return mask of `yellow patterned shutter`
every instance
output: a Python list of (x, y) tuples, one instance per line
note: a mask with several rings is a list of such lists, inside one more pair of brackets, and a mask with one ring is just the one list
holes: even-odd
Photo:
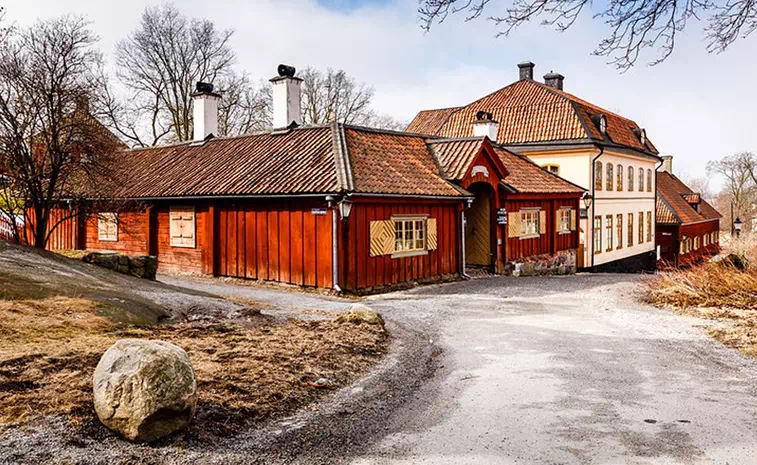
[(519, 237), (521, 232), (521, 218), (519, 212), (509, 212), (508, 215), (508, 238), (512, 238)]
[(575, 209), (571, 209), (570, 214), (570, 223), (571, 231), (575, 231), (576, 229), (576, 211)]
[(437, 228), (437, 220), (433, 218), (429, 218), (427, 221), (427, 242), (426, 246), (427, 250), (436, 250), (438, 245)]
[(395, 232), (394, 223), (392, 220), (387, 220), (383, 221), (370, 221), (370, 256), (374, 257), (377, 256), (386, 255), (394, 253)]
[(546, 211), (542, 209), (539, 213), (539, 222), (540, 234), (545, 234), (546, 232)]

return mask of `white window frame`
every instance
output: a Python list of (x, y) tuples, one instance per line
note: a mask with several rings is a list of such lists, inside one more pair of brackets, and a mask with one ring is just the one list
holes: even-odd
[(558, 209), (559, 221), (559, 225), (558, 234), (567, 234), (571, 233), (571, 213), (572, 209), (569, 207), (561, 207)]
[[(117, 213), (111, 212), (98, 213), (98, 241), (103, 242), (118, 242), (118, 217)], [(113, 234), (108, 234), (108, 229), (111, 224), (113, 227)], [(105, 229), (105, 235), (104, 233), (103, 229)]]
[(605, 237), (606, 243), (605, 247), (607, 252), (611, 252), (614, 248), (613, 244), (614, 232), (614, 218), (612, 214), (610, 214), (605, 216)]
[[(169, 208), (169, 243), (171, 248), (196, 248), (196, 241), (197, 229), (196, 225), (197, 221), (196, 211), (194, 206), (173, 206)], [(192, 221), (191, 230), (192, 228), (191, 244), (178, 243), (174, 241), (174, 222), (173, 220), (174, 212), (187, 213), (191, 211)]]
[[(392, 256), (416, 255), (427, 253), (427, 241), (428, 237), (427, 216), (394, 216), (390, 219), (393, 221), (395, 230), (394, 247), (394, 252)], [(410, 232), (412, 237), (408, 238), (406, 233), (408, 232), (408, 223), (411, 227)], [(410, 240), (410, 247), (407, 247)], [(403, 237), (398, 237), (399, 233)]]
[[(525, 239), (538, 238), (540, 235), (540, 208), (535, 208), (533, 209), (523, 209), (519, 210), (521, 222), (521, 230), (520, 239)], [(535, 229), (532, 232), (531, 229)]]

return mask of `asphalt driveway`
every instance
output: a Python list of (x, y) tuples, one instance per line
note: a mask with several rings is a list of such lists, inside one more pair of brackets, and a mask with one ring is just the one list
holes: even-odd
[[(364, 301), (384, 314), (395, 337), (392, 354), (377, 372), (354, 388), (340, 394), (313, 414), (280, 423), (275, 448), (282, 463), (427, 464), (757, 464), (757, 364), (709, 339), (697, 325), (701, 322), (639, 304), (641, 276), (598, 275), (536, 278), (487, 278), (368, 298)], [(214, 293), (235, 292), (275, 301), (277, 292), (262, 294), (253, 287), (246, 288), (209, 282), (191, 285)], [(326, 299), (329, 309), (345, 309), (350, 302)], [(318, 304), (321, 298), (303, 295), (300, 305)]]

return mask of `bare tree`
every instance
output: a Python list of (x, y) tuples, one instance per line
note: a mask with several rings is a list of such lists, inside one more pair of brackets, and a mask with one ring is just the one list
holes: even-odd
[[(753, 206), (757, 201), (757, 184), (752, 176), (753, 174), (750, 170), (750, 166), (754, 166), (755, 160), (754, 154), (750, 152), (741, 152), (724, 158), (718, 161), (708, 162), (708, 171), (721, 175), (724, 180), (723, 193), (720, 197), (721, 202), (726, 201), (733, 205), (736, 215), (747, 221), (751, 220)], [(727, 205), (729, 211), (730, 205)]]
[(264, 92), (262, 85), (258, 87), (252, 84), (248, 76), (232, 72), (216, 84), (223, 97), (219, 103), (219, 133), (223, 136), (230, 136), (250, 133), (270, 129), (272, 125), (271, 120), (270, 92)]
[(541, 24), (564, 31), (572, 27), (585, 9), (593, 9), (593, 18), (603, 20), (609, 29), (609, 35), (601, 41), (593, 53), (605, 57), (620, 70), (626, 70), (632, 67), (646, 49), (656, 50), (657, 55), (650, 64), (657, 64), (663, 61), (673, 52), (678, 35), (686, 28), (691, 20), (698, 20), (706, 16), (708, 21), (706, 31), (707, 49), (712, 52), (721, 52), (734, 42), (751, 34), (757, 27), (757, 3), (753, 0), (609, 0), (605, 2), (594, 3), (587, 0), (514, 0), (498, 2), (494, 0), (420, 0), (419, 13), (423, 28), (429, 30), (434, 24), (444, 21), (449, 15), (462, 12), (467, 21), (479, 18), (496, 4), (501, 6), (488, 17), (501, 29), (497, 36), (508, 35), (516, 28), (535, 19), (541, 19)]
[[(27, 214), (24, 234), (31, 234), (25, 240), (39, 248), (44, 248), (50, 236), (60, 223), (83, 212), (87, 200), (102, 194), (110, 183), (109, 172), (119, 141), (90, 115), (88, 100), (99, 86), (98, 69), (101, 64), (101, 55), (94, 47), (97, 39), (89, 29), (87, 21), (78, 17), (65, 16), (54, 20), (41, 21), (26, 29), (14, 28), (0, 45), (0, 172), (5, 200), (0, 207), (7, 216), (15, 217), (22, 207)], [(65, 214), (51, 221), (51, 212), (66, 204)]]

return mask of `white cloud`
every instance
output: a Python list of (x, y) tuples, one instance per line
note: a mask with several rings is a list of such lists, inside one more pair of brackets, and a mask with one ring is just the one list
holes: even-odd
[[(658, 67), (640, 66), (622, 75), (590, 53), (606, 31), (601, 23), (586, 19), (564, 34), (531, 24), (508, 38), (494, 39), (495, 28), (487, 21), (462, 22), (463, 16), (451, 18), (425, 35), (416, 20), (417, 0), (400, 0), (384, 5), (369, 4), (350, 11), (325, 8), (312, 0), (214, 0), (188, 0), (175, 3), (188, 15), (213, 19), (219, 27), (237, 30), (232, 43), (239, 57), (239, 66), (258, 78), (271, 78), (278, 63), (340, 68), (375, 87), (377, 110), (408, 120), (420, 109), (464, 104), (510, 83), (517, 78), (516, 62), (529, 59), (537, 63), (536, 73), (540, 76), (552, 69), (565, 75), (566, 90), (633, 119), (645, 128), (661, 152), (675, 154), (677, 163), (693, 175), (704, 175), (705, 162), (741, 150), (757, 150), (753, 113), (757, 105), (755, 86), (757, 36), (739, 43), (722, 55), (708, 55), (703, 49), (701, 32), (694, 23), (690, 32), (680, 38), (674, 56)], [(145, 5), (157, 2), (103, 2), (99, 0), (34, 0), (13, 0), (7, 5), (9, 17), (23, 23), (64, 13), (85, 14), (92, 20), (106, 54), (111, 55), (116, 42), (134, 28)]]

